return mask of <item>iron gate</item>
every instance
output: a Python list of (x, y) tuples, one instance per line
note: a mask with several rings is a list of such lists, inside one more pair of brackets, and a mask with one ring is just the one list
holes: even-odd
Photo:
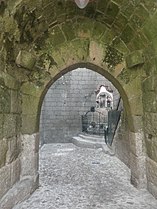
[(108, 117), (107, 113), (106, 115), (101, 112), (100, 112), (96, 110), (95, 111), (95, 107), (91, 107), (90, 111), (87, 111), (85, 115), (82, 115), (82, 131), (87, 133), (90, 134), (100, 135), (104, 135), (104, 131), (106, 126), (107, 126), (107, 120), (108, 122), (107, 117)]
[(86, 112), (86, 114), (84, 115), (82, 115), (82, 132), (85, 132), (89, 134), (102, 135), (104, 135), (105, 143), (110, 145), (111, 146), (113, 142), (114, 136), (116, 132), (117, 127), (120, 119), (121, 114), (121, 110), (111, 110), (107, 111), (107, 114), (103, 114), (96, 110), (95, 111), (95, 107), (91, 107), (91, 110)]
[(110, 145), (111, 147), (113, 140), (114, 136), (118, 125), (118, 123), (120, 119), (121, 111), (119, 110), (110, 110), (108, 113), (108, 125), (106, 129), (105, 128), (104, 133), (105, 143)]

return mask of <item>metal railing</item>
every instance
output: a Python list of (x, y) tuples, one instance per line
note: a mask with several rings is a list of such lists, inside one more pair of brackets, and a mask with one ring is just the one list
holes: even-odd
[(96, 107), (91, 107), (90, 111), (87, 111), (85, 115), (82, 115), (82, 132), (85, 132), (89, 134), (102, 135), (104, 135), (104, 129), (106, 128), (108, 121), (108, 115), (107, 111), (105, 112), (100, 111), (97, 109), (94, 108)]
[(82, 115), (82, 132), (84, 132), (90, 134), (99, 135), (103, 135), (105, 140), (106, 144), (109, 144), (111, 146), (113, 142), (114, 136), (116, 132), (120, 118), (122, 109), (121, 99), (120, 97), (115, 110), (107, 109), (107, 108), (103, 111), (94, 107), (90, 107), (92, 108), (84, 114), (86, 115)]

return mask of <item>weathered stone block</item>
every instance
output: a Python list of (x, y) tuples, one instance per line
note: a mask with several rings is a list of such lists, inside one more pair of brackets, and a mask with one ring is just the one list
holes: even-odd
[(89, 52), (89, 56), (92, 62), (95, 63), (99, 64), (103, 62), (102, 57), (104, 57), (105, 52), (104, 51), (104, 47), (101, 47), (103, 46), (97, 44), (96, 42), (92, 41), (90, 43)]
[(148, 112), (157, 112), (157, 99), (156, 92), (154, 91), (148, 91), (144, 93), (143, 94), (143, 106), (145, 111)]
[(22, 125), (21, 130), (22, 134), (32, 134), (36, 132), (37, 132), (38, 126), (37, 128), (38, 123), (37, 119), (37, 115), (22, 115)]
[[(35, 176), (37, 174), (38, 170), (38, 157), (39, 153), (37, 152), (36, 151), (36, 141), (37, 139), (36, 134), (32, 134), (34, 135), (22, 135), (21, 137), (22, 149), (21, 158), (20, 156), (21, 164), (21, 177), (28, 176)], [(29, 152), (29, 156), (28, 154)]]
[(11, 185), (13, 185), (20, 180), (20, 175), (21, 169), (20, 160), (18, 157), (16, 160), (12, 162), (11, 167)]
[(7, 165), (0, 169), (0, 200), (4, 194), (10, 189), (11, 183), (11, 175), (10, 168), (11, 170), (11, 165)]
[(50, 32), (49, 41), (48, 43), (47, 41), (47, 46), (50, 46), (53, 47), (51, 46), (56, 47), (58, 45), (63, 44), (65, 42), (65, 38), (61, 29), (57, 26), (55, 26), (54, 28), (53, 26), (53, 30), (51, 34)]
[(149, 139), (148, 134), (145, 136), (145, 140), (146, 152), (147, 156), (152, 159), (152, 139)]
[(129, 24), (127, 25), (126, 26), (121, 35), (121, 39), (123, 40), (125, 44), (128, 44), (132, 38), (133, 36), (134, 38), (134, 33), (135, 33), (131, 26)]
[(40, 138), (39, 133), (36, 134), (35, 143), (35, 153), (38, 153), (39, 151)]
[(130, 168), (133, 175), (134, 176), (139, 179), (143, 179), (147, 176), (144, 175), (146, 175), (145, 166), (145, 156), (140, 156), (140, 157), (135, 155), (132, 153), (130, 153)]
[(0, 114), (0, 141), (3, 137), (3, 128), (4, 118), (3, 114)]
[(156, 186), (157, 186), (157, 163), (149, 158), (147, 156), (146, 163), (146, 169), (148, 182), (150, 182)]
[(18, 55), (16, 59), (16, 64), (20, 67), (27, 68), (25, 69), (32, 70), (35, 65), (36, 61), (35, 55), (34, 57), (30, 52), (22, 50), (21, 50)]
[(134, 67), (140, 64), (143, 64), (144, 62), (144, 58), (143, 51), (141, 50), (137, 50), (133, 52), (126, 57), (126, 63), (129, 69), (130, 68)]
[(0, 140), (0, 168), (4, 166), (6, 162), (6, 154), (8, 149), (8, 145), (7, 140), (3, 138), (4, 139)]
[[(157, 81), (157, 75), (152, 75), (154, 76), (151, 76), (145, 79), (142, 84), (142, 87), (144, 91), (145, 92), (149, 91), (149, 93), (152, 93), (150, 91), (155, 91), (156, 88), (157, 90), (157, 85), (156, 87)], [(148, 70), (150, 70), (149, 68)]]
[(21, 99), (18, 91), (15, 91), (11, 90), (11, 113), (21, 113)]
[(6, 158), (7, 163), (12, 163), (18, 156), (20, 152), (20, 146), (18, 142), (16, 135), (15, 137), (13, 137), (9, 139), (8, 140), (8, 147), (7, 156), (7, 160)]
[(152, 113), (146, 112), (144, 115), (144, 128), (146, 133), (148, 134), (152, 134), (153, 136), (157, 136), (157, 113)]
[(157, 186), (156, 186), (152, 183), (148, 181), (147, 184), (147, 188), (150, 193), (157, 199)]
[(35, 85), (35, 84), (31, 82), (27, 82), (23, 84), (22, 85), (21, 90), (23, 94), (25, 94), (35, 96), (37, 97), (38, 95), (39, 97), (43, 89)]
[(2, 72), (0, 76), (1, 77), (5, 80), (4, 81), (5, 86), (9, 88), (10, 89), (19, 89), (20, 85), (20, 83), (14, 78), (10, 75), (6, 73)]
[(37, 114), (38, 110), (39, 100), (40, 98), (29, 95), (22, 95), (22, 113), (28, 115), (33, 115)]
[(87, 58), (89, 54), (89, 45), (90, 43), (88, 39), (80, 39), (78, 40), (79, 39), (72, 41), (72, 44), (74, 48), (79, 59), (83, 61), (87, 60)]
[(128, 69), (129, 76), (131, 80), (127, 83), (124, 87), (125, 90), (129, 100), (133, 99), (142, 95), (141, 77), (139, 75), (140, 73), (137, 74), (135, 70), (133, 73), (129, 70)]
[(157, 137), (153, 137), (152, 140), (152, 154), (151, 159), (153, 159), (157, 164)]
[[(34, 182), (32, 178), (25, 178), (27, 179), (23, 179), (16, 184), (15, 185), (15, 186), (10, 189), (4, 196), (1, 200), (0, 203), (2, 209), (12, 209), (16, 204), (29, 197), (30, 195), (34, 190), (34, 188), (31, 188), (34, 186)], [(36, 187), (37, 189), (37, 184)]]
[(100, 22), (96, 22), (98, 21), (94, 22), (94, 27), (93, 25), (91, 29), (91, 25), (89, 23), (88, 26), (91, 31), (92, 28), (92, 37), (94, 37), (94, 39), (100, 39), (107, 29), (107, 27), (103, 24)]
[(10, 90), (5, 87), (0, 85), (0, 93), (1, 97), (0, 102), (0, 112), (10, 113), (8, 112), (10, 112), (11, 98), (10, 94)]
[(16, 115), (12, 114), (5, 114), (4, 117), (4, 127), (3, 125), (4, 129), (4, 136), (7, 138), (11, 137), (16, 135)]
[(143, 117), (141, 116), (136, 115), (132, 115), (133, 123), (133, 131), (136, 133), (142, 130), (143, 128)]
[(139, 97), (129, 98), (129, 101), (132, 115), (136, 115), (141, 116), (143, 115), (143, 110), (142, 99), (142, 95), (139, 95)]
[(16, 117), (16, 131), (17, 135), (21, 133), (22, 122), (21, 115), (22, 114), (18, 114)]
[(136, 133), (130, 132), (130, 137), (129, 135), (130, 143), (130, 148), (131, 152), (137, 157), (146, 155), (145, 154), (144, 141), (144, 132), (143, 134), (142, 129), (140, 132)]
[(67, 24), (69, 23), (64, 24), (62, 25), (62, 29), (66, 37), (67, 41), (71, 40), (75, 38), (75, 32), (73, 28), (72, 27), (71, 23)]

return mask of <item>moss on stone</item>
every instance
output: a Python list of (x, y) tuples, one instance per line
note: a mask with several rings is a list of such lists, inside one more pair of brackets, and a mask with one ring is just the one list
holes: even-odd
[(15, 48), (14, 43), (14, 36), (10, 34), (7, 32), (5, 32), (3, 36), (4, 38), (4, 47), (6, 51), (6, 61), (8, 64), (12, 64), (12, 66), (15, 62), (15, 58), (14, 49)]
[(134, 31), (128, 24), (123, 31), (121, 35), (121, 39), (123, 40), (125, 44), (128, 44), (134, 36), (135, 34), (134, 35)]
[(91, 18), (94, 18), (95, 17), (96, 3), (97, 2), (92, 1), (94, 2), (89, 3), (85, 9), (85, 15), (84, 13), (85, 17)]
[(113, 29), (117, 35), (121, 34), (122, 31), (125, 27), (128, 22), (128, 19), (121, 13), (120, 12), (117, 16), (117, 17), (114, 22), (112, 26)]
[(100, 39), (105, 32), (106, 32), (107, 28), (105, 25), (99, 22), (95, 22), (93, 28), (92, 33), (92, 37), (94, 37), (94, 39)]
[(107, 3), (108, 5), (108, 0), (104, 0), (102, 1), (98, 1), (97, 5), (97, 9), (102, 12), (104, 13), (106, 11)]
[(39, 56), (38, 61), (36, 65), (36, 68), (39, 70), (43, 70), (50, 71), (48, 70), (54, 66), (57, 66), (57, 64), (53, 57), (47, 53), (44, 53)]
[(157, 1), (156, 0), (152, 0), (146, 1), (148, 0), (142, 0), (142, 3), (146, 9), (150, 12), (151, 12), (151, 14), (155, 13), (157, 10)]
[(42, 50), (43, 46), (45, 45), (46, 41), (47, 40), (49, 36), (48, 31), (44, 31), (46, 32), (42, 33), (42, 35), (37, 37), (35, 41), (34, 42), (35, 47), (34, 45), (34, 47), (35, 51)]
[(148, 91), (144, 93), (143, 96), (143, 100), (144, 110), (147, 112), (155, 112), (153, 113), (157, 112), (157, 101), (156, 92), (152, 91)]
[(136, 67), (134, 66), (140, 65), (144, 63), (144, 59), (143, 50), (137, 50), (135, 51), (134, 51), (131, 53), (127, 55), (126, 60), (127, 67), (129, 68)]
[(10, 90), (8, 89), (4, 86), (0, 85), (0, 93), (1, 97), (0, 102), (0, 110), (1, 114), (2, 112), (9, 113), (10, 111), (11, 99)]
[(37, 115), (32, 115), (34, 114), (28, 115), (26, 115), (22, 114), (22, 122), (21, 133), (24, 134), (33, 134), (37, 132), (38, 132), (37, 122), (38, 118), (37, 120)]
[(123, 60), (123, 54), (113, 47), (109, 45), (106, 47), (106, 54), (104, 60), (104, 62), (106, 62), (108, 67), (110, 70), (114, 69), (116, 65), (121, 63)]
[(28, 70), (32, 70), (34, 68), (36, 61), (36, 57), (31, 53), (25, 50), (21, 50), (18, 55), (16, 59), (16, 64), (19, 66)]
[(105, 13), (105, 16), (111, 17), (111, 18), (115, 19), (115, 18), (117, 15), (119, 11), (119, 6), (115, 3), (111, 1), (110, 2), (108, 5), (107, 9)]
[(75, 38), (75, 34), (74, 30), (72, 26), (73, 25), (72, 22), (70, 22), (62, 24), (62, 30), (64, 33), (66, 37), (67, 41), (69, 41)]
[(76, 55), (77, 55), (80, 61), (85, 61), (87, 58), (89, 54), (89, 45), (90, 41), (87, 39), (80, 39), (72, 41), (72, 45), (76, 51)]
[(56, 26), (52, 29), (51, 30), (49, 34), (49, 38), (47, 42), (46, 40), (46, 43), (47, 47), (52, 47), (50, 48), (54, 47), (53, 48), (58, 46), (59, 45), (63, 44), (65, 42), (65, 38), (63, 33), (59, 26)]
[(130, 77), (130, 73), (128, 69), (123, 69), (121, 73), (118, 75), (118, 79), (122, 80), (125, 84), (129, 83), (129, 82), (131, 78)]
[(5, 0), (1, 0), (0, 3), (0, 16), (2, 16), (4, 14), (5, 10), (7, 7), (7, 2)]

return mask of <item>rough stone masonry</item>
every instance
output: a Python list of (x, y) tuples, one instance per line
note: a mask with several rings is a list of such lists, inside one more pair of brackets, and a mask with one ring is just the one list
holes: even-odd
[[(131, 182), (138, 188), (147, 188), (156, 198), (157, 195), (157, 88), (157, 0), (108, 0), (91, 1), (84, 10), (79, 9), (73, 1), (37, 0), (1, 0), (0, 3), (0, 200), (1, 208), (11, 209), (17, 200), (12, 198), (13, 190), (18, 185), (21, 191), (18, 199), (21, 200), (25, 198), (38, 187), (38, 147), (39, 128), (41, 108), (44, 96), (51, 85), (66, 73), (70, 72), (80, 67), (90, 69), (100, 74), (108, 79), (118, 90), (123, 100), (124, 108), (124, 122), (122, 126), (125, 133), (119, 133), (119, 136), (126, 136), (126, 139), (119, 137), (117, 140), (117, 148), (122, 160), (126, 152), (128, 157), (125, 161), (131, 171)], [(27, 158), (30, 163), (26, 164)], [(29, 182), (26, 187), (25, 182)], [(30, 153), (28, 156), (28, 149)]]

